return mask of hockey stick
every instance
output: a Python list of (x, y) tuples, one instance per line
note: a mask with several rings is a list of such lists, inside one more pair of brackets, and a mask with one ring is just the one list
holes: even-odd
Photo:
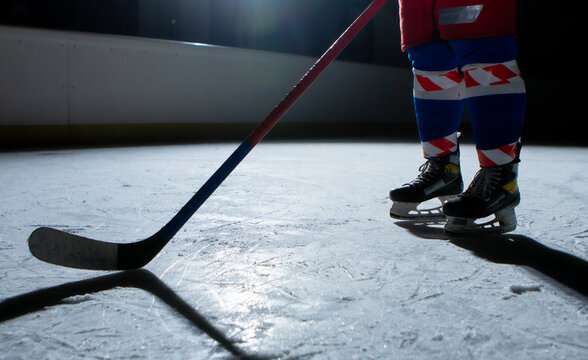
[(248, 154), (274, 126), (314, 81), (351, 41), (388, 0), (374, 0), (331, 46), (268, 115), (180, 210), (169, 222), (153, 235), (143, 240), (129, 243), (115, 243), (91, 239), (43, 226), (33, 231), (28, 240), (29, 248), (32, 254), (40, 260), (58, 265), (76, 268), (99, 270), (118, 270), (138, 268), (142, 267), (151, 261), (172, 238)]

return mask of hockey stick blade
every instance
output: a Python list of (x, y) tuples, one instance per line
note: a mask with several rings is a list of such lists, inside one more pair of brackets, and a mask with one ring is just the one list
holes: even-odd
[(117, 268), (118, 244), (98, 241), (79, 236), (54, 229), (45, 227), (41, 227), (32, 232), (28, 240), (30, 252), (39, 259), (46, 262), (59, 265), (77, 268), (112, 270)]
[(92, 270), (119, 270), (139, 268), (148, 263), (161, 250), (157, 245), (157, 234), (147, 239), (133, 243), (114, 243), (92, 239), (46, 227), (41, 227), (32, 232), (28, 240), (29, 248), (32, 254), (37, 258), (45, 262), (68, 267)]
[(31, 253), (40, 260), (54, 264), (69, 267), (96, 270), (123, 270), (143, 267), (153, 259), (247, 155), (266, 135), (297, 100), (383, 6), (388, 0), (374, 0), (318, 60), (237, 149), (228, 158), (170, 221), (156, 233), (147, 239), (129, 243), (117, 243), (95, 240), (46, 227), (37, 228), (30, 236), (28, 242)]

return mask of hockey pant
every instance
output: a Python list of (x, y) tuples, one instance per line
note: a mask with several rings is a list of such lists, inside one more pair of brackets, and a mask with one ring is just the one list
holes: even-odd
[(408, 49), (409, 58), (412, 62), (414, 77), (414, 104), (419, 133), (425, 158), (432, 158), (453, 152), (457, 149), (457, 134), (465, 105), (467, 108), (474, 135), (480, 166), (493, 166), (506, 164), (518, 158), (518, 145), (522, 131), (526, 99), (525, 86), (516, 62), (517, 44), (513, 36), (504, 36), (491, 38), (463, 40), (442, 40)]

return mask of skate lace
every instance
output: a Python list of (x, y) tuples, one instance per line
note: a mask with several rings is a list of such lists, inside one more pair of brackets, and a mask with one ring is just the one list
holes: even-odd
[(420, 186), (427, 185), (432, 180), (436, 177), (440, 169), (440, 165), (436, 163), (431, 161), (427, 161), (419, 167), (420, 174), (413, 180), (406, 185), (413, 186)]
[(486, 202), (490, 200), (493, 192), (500, 181), (501, 177), (501, 172), (499, 168), (484, 167), (477, 172), (472, 182), (468, 188), (461, 196), (466, 197), (480, 199)]

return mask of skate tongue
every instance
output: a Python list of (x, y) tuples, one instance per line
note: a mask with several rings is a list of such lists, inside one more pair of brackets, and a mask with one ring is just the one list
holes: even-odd
[(432, 178), (436, 177), (441, 167), (440, 161), (433, 160), (429, 160), (422, 164), (419, 168), (420, 173), (417, 177), (407, 185), (415, 186), (426, 185)]
[(498, 168), (482, 167), (476, 174), (472, 182), (466, 191), (462, 194), (464, 197), (475, 198), (480, 199), (484, 201), (488, 201), (490, 199), (492, 192), (500, 180), (501, 170)]

